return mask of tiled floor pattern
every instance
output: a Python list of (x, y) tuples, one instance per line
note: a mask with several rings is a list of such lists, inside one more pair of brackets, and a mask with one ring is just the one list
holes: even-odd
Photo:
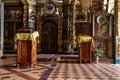
[(73, 63), (57, 63), (57, 66), (56, 64), (46, 63), (39, 63), (36, 67), (32, 68), (26, 67), (16, 68), (15, 64), (9, 65), (10, 66), (5, 66), (0, 68), (0, 80), (120, 80), (120, 64), (116, 64), (106, 63), (108, 64), (102, 63), (97, 64), (91, 63), (92, 64), (88, 63), (81, 64)]
[(59, 63), (50, 75), (48, 79), (49, 80), (120, 80), (120, 65), (111, 64), (107, 63), (106, 65), (105, 63), (99, 64), (101, 63), (97, 64), (87, 64), (89, 63), (83, 64), (78, 64), (64, 63), (60, 63), (60, 65)]
[[(26, 66), (20, 68), (16, 68), (15, 64), (9, 66), (5, 66), (0, 68), (0, 80), (43, 80), (44, 77), (46, 79), (44, 80), (47, 80), (48, 77), (51, 72), (56, 65), (54, 65), (49, 63), (45, 63), (43, 64), (41, 63), (39, 64), (33, 68), (28, 68), (30, 67)], [(45, 76), (44, 76), (45, 74), (47, 75)], [(47, 74), (45, 73), (49, 73)]]
[(30, 67), (26, 66), (20, 68), (16, 68), (15, 62), (16, 64), (16, 58), (12, 57), (8, 57), (10, 58), (0, 59), (0, 80), (120, 80), (120, 64), (116, 64), (118, 65), (111, 63), (102, 63), (100, 62), (99, 64), (91, 63), (84, 63), (80, 64), (76, 63), (59, 63), (43, 62), (38, 62), (38, 65), (33, 68), (28, 68)]

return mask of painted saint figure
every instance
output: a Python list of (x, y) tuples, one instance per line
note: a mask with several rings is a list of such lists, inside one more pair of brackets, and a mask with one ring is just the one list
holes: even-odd
[(106, 16), (98, 16), (97, 19), (96, 29), (97, 33), (96, 31), (97, 35), (98, 36), (103, 35), (104, 36), (108, 35), (108, 22), (106, 18)]

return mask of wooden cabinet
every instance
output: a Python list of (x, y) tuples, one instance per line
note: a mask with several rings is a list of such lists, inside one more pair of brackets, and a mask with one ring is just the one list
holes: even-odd
[(37, 50), (36, 45), (36, 41), (34, 40), (17, 40), (17, 67), (19, 67), (19, 65), (30, 65), (30, 67), (31, 67), (37, 63), (36, 55), (37, 51), (36, 48)]
[(83, 62), (92, 62), (92, 58), (91, 47), (91, 42), (82, 42), (84, 43), (80, 43), (79, 52), (79, 57), (80, 63)]

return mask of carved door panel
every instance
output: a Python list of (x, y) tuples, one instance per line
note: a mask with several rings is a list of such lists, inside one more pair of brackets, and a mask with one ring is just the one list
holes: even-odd
[(42, 52), (45, 53), (51, 53), (49, 54), (57, 52), (57, 26), (53, 21), (49, 20), (45, 22), (42, 24), (42, 31), (41, 35), (42, 39), (41, 37), (42, 41), (41, 39), (42, 48), (41, 46), (42, 49)]

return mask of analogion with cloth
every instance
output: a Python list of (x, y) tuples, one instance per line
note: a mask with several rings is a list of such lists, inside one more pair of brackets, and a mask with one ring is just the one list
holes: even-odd
[(15, 46), (17, 43), (17, 47), (14, 48), (17, 48), (17, 67), (19, 67), (19, 65), (30, 65), (31, 68), (32, 66), (37, 64), (37, 60), (36, 56), (37, 52), (37, 43), (39, 42), (38, 39), (39, 35), (37, 31), (33, 31), (35, 32), (28, 33), (24, 32), (26, 33), (17, 33), (14, 38), (15, 38)]
[(77, 41), (79, 45), (79, 52), (78, 50), (79, 54), (79, 57), (80, 63), (83, 62), (89, 62), (87, 61), (92, 62), (92, 56), (91, 47), (93, 47), (93, 38), (90, 36), (78, 36)]

